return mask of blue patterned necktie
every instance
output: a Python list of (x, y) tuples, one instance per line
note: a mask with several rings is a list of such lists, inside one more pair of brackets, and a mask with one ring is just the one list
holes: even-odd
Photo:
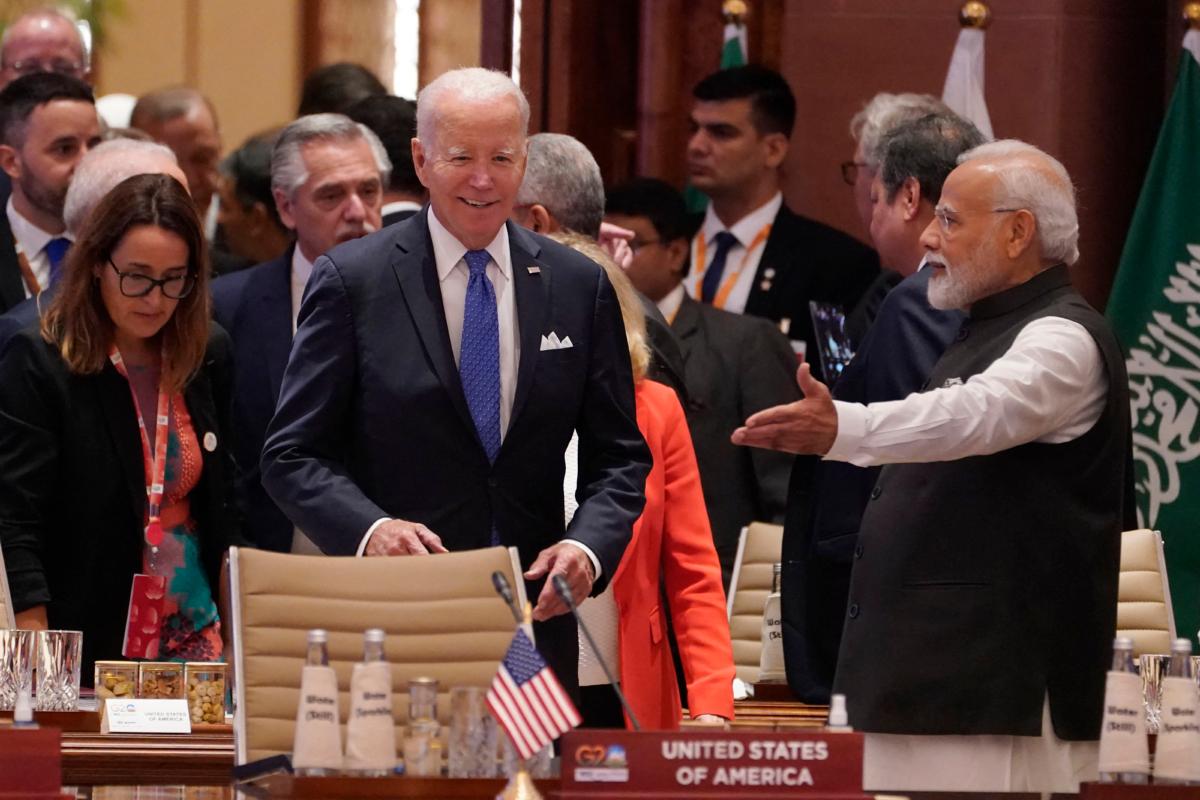
[(500, 379), (498, 322), (495, 291), (485, 272), (491, 257), (486, 250), (471, 250), (464, 255), (470, 272), (465, 298), (464, 319), (461, 342), (459, 371), (467, 404), (481, 442), (490, 462), (494, 463), (500, 447)]
[(712, 304), (719, 288), (729, 252), (738, 241), (734, 235), (727, 231), (723, 231), (716, 234), (715, 239), (717, 247), (713, 259), (704, 273), (701, 291), (701, 301), (706, 304)]
[(61, 274), (61, 267), (65, 256), (71, 244), (70, 240), (64, 237), (59, 237), (50, 240), (44, 248), (49, 264), (49, 286), (55, 285)]

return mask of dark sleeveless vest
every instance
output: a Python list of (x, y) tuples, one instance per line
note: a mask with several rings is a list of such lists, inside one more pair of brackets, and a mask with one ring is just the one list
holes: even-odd
[(1121, 350), (1106, 321), (1071, 288), (1065, 266), (1044, 271), (1026, 283), (976, 302), (956, 339), (936, 365), (926, 388), (938, 388), (981, 373), (1008, 350), (1019, 332), (1032, 320), (1054, 316), (1080, 323), (1096, 341), (1107, 373), (1108, 399), (1098, 422), (1082, 436), (1062, 444), (1027, 443), (995, 454), (934, 463), (885, 466), (863, 518), (834, 690), (846, 694), (851, 724), (859, 730), (882, 733), (1039, 735), (1044, 698), (1048, 692), (1055, 733), (1063, 740), (1098, 739), (1105, 679), (1115, 627), (1121, 530), (1133, 521), (1128, 383)]

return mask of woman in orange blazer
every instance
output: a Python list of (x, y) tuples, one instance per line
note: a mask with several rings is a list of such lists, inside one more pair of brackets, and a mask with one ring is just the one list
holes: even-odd
[[(646, 482), (644, 511), (634, 526), (632, 539), (611, 581), (611, 595), (617, 608), (618, 679), (643, 730), (678, 728), (683, 711), (661, 601), (666, 596), (686, 678), (690, 717), (712, 722), (733, 718), (732, 684), (735, 670), (719, 561), (713, 543), (693, 447), (684, 413), (673, 389), (645, 378), (649, 357), (641, 305), (630, 282), (599, 247), (580, 237), (566, 236), (560, 240), (605, 266), (621, 306), (634, 370), (637, 423), (653, 455), (653, 466)], [(603, 595), (587, 602), (606, 601)]]

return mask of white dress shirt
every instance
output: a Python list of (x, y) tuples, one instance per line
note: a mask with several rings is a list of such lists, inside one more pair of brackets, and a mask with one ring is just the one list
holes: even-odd
[(292, 333), (294, 338), (297, 328), (299, 310), (305, 289), (314, 264), (304, 256), (298, 243), (293, 250), (290, 274), (291, 315), (292, 325)]
[[(587, 598), (578, 604), (578, 611), (600, 650), (598, 657), (582, 634), (579, 637), (578, 682), (580, 686), (608, 685), (608, 681), (602, 663), (612, 668), (619, 663), (619, 616), (611, 582), (600, 595)], [(564, 456), (564, 479), (563, 483), (565, 522), (569, 525), (578, 507), (576, 496), (578, 485), (578, 434), (574, 431)]]
[(783, 203), (782, 193), (777, 192), (770, 200), (733, 224), (728, 226), (718, 218), (710, 202), (706, 212), (704, 222), (698, 235), (703, 237), (705, 242), (705, 270), (698, 269), (695, 260), (697, 254), (694, 244), (691, 256), (693, 266), (685, 280), (688, 295), (700, 299), (703, 273), (714, 258), (717, 249), (715, 239), (718, 233), (727, 230), (739, 241), (728, 253), (720, 283), (723, 287), (726, 280), (736, 272), (737, 278), (727, 298), (720, 308), (735, 313), (743, 313), (752, 289), (766, 243), (762, 241), (752, 251), (747, 250), (764, 227), (773, 223)]
[[(494, 238), (485, 248), (491, 259), (486, 269), (486, 275), (493, 287), (496, 299), (499, 341), (500, 379), (500, 426), (502, 443), (510, 423), (520, 354), (520, 341), (510, 251), (506, 225), (502, 225)], [(431, 206), (427, 217), (446, 321), (455, 364), (459, 365), (467, 288), (470, 274), (465, 258), (468, 248), (456, 239), (440, 222)], [(592, 563), (596, 578), (600, 575), (600, 562), (594, 552), (581, 542), (565, 539), (584, 551)], [(359, 546), (357, 554), (362, 555), (371, 536), (377, 527), (389, 518), (382, 518), (371, 525)]]
[(682, 304), (683, 298), (686, 294), (686, 290), (683, 281), (656, 303), (659, 310), (667, 321), (669, 325), (673, 324), (674, 318)]
[[(25, 218), (15, 209), (11, 194), (6, 204), (6, 213), (13, 237), (19, 251), (24, 255), (29, 266), (40, 287), (44, 289), (48, 287), (50, 276), (50, 262), (44, 247), (55, 238), (72, 238), (65, 232), (57, 234), (47, 233)], [(24, 286), (26, 298), (32, 296), (28, 286)]]
[[(499, 337), (500, 381), (500, 425), (502, 442), (506, 434), (515, 396), (515, 386), (520, 350), (511, 257), (506, 226), (502, 225), (494, 239), (485, 247), (491, 258), (485, 272), (495, 291)], [(431, 237), (446, 321), (455, 364), (459, 364), (466, 294), (470, 273), (464, 257), (468, 249), (447, 231), (430, 208), (428, 215), (428, 225)]]
[(1082, 436), (1099, 420), (1106, 402), (1108, 380), (1098, 346), (1082, 325), (1060, 317), (1045, 317), (1027, 323), (1008, 350), (984, 371), (957, 385), (912, 394), (902, 400), (862, 404), (835, 401), (838, 429), (835, 441), (825, 458), (866, 467), (892, 463), (944, 461), (994, 453), (1030, 442), (1064, 443)]

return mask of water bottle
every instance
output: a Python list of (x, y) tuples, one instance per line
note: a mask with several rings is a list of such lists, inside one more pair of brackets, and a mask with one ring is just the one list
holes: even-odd
[(759, 682), (768, 683), (786, 683), (782, 630), (781, 597), (780, 589), (782, 564), (776, 562), (773, 567), (772, 590), (765, 601), (762, 626), (762, 646), (760, 658), (760, 669)]
[(338, 687), (336, 673), (329, 665), (326, 630), (314, 629), (308, 632), (305, 664), (302, 671), (300, 697), (297, 715), (292, 761), (295, 773), (300, 776), (322, 776), (336, 774), (341, 768), (343, 759), (338, 704)]
[(1120, 636), (1114, 639), (1112, 665), (1107, 675), (1099, 757), (1100, 781), (1108, 783), (1146, 784), (1150, 770), (1145, 712), (1140, 679), (1133, 665), (1132, 654), (1133, 643), (1130, 637)]
[(1168, 785), (1200, 785), (1200, 707), (1191, 662), (1192, 647), (1190, 639), (1178, 638), (1172, 642), (1170, 660), (1167, 673), (1163, 680), (1161, 718), (1155, 758), (1154, 783)]
[(385, 661), (384, 644), (385, 632), (381, 629), (370, 629), (364, 632), (363, 662), (354, 666), (351, 683), (351, 713), (348, 721), (345, 768), (353, 774), (367, 776), (383, 776), (393, 774), (396, 764), (396, 750), (395, 731), (392, 710), (392, 679), (390, 665)]

